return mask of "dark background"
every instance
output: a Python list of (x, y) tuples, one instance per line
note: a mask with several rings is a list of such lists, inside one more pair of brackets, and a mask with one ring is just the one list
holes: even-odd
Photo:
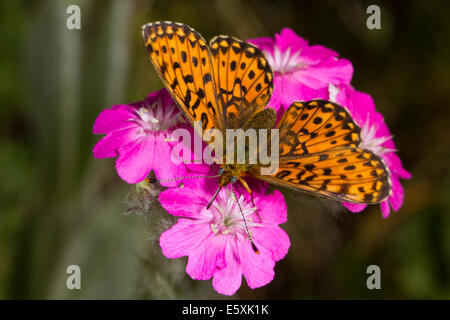
[[(217, 34), (229, 34), (244, 39), (261, 36), (270, 36), (289, 26), (312, 44), (321, 44), (337, 51), (354, 64), (353, 86), (372, 95), (392, 132), (405, 168), (413, 173), (413, 179), (404, 182), (406, 196), (403, 208), (384, 220), (377, 205), (357, 214), (338, 210), (336, 206), (283, 190), (289, 207), (289, 220), (283, 227), (289, 234), (292, 243), (287, 257), (277, 264), (275, 280), (263, 288), (251, 291), (244, 283), (235, 298), (364, 298), (450, 298), (450, 181), (449, 177), (450, 143), (450, 26), (448, 1), (246, 1), (242, 0), (192, 1), (0, 1), (0, 31), (2, 42), (0, 65), (0, 178), (0, 298), (97, 298), (223, 298), (212, 290), (210, 281), (192, 281), (184, 271), (186, 259), (169, 260), (162, 256), (157, 242), (159, 233), (172, 222), (156, 203), (145, 215), (122, 215), (137, 202), (128, 196), (132, 189), (116, 175), (112, 159), (94, 160), (91, 151), (99, 137), (92, 135), (92, 125), (99, 111), (114, 104), (138, 101), (163, 86), (145, 54), (139, 27), (149, 21), (172, 20), (190, 24), (208, 39)], [(82, 272), (82, 290), (66, 290), (66, 267), (71, 264), (80, 265)], [(381, 6), (381, 30), (367, 30), (365, 9), (372, 3)], [(81, 9), (81, 30), (66, 30), (66, 7), (77, 3)], [(381, 267), (381, 290), (368, 290), (366, 269), (371, 263)]]

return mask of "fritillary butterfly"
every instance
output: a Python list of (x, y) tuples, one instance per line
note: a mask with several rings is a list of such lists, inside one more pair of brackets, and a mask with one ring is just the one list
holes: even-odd
[(200, 34), (185, 24), (170, 22), (156, 22), (143, 25), (142, 30), (145, 46), (151, 61), (168, 90), (188, 120), (194, 125), (200, 122), (203, 130), (220, 129), (225, 137), (226, 129), (271, 128), (279, 128), (279, 171), (271, 175), (261, 175), (259, 169), (262, 164), (250, 165), (237, 165), (224, 163), (221, 167), (219, 185), (224, 186), (239, 180), (251, 194), (244, 178), (250, 176), (278, 185), (340, 201), (371, 204), (378, 203), (386, 199), (391, 191), (389, 172), (382, 159), (369, 150), (360, 148), (360, 129), (346, 110), (342, 107), (329, 101), (317, 100), (306, 102), (294, 102), (287, 110), (277, 125), (275, 109), (266, 107), (273, 91), (273, 74), (265, 56), (257, 47), (230, 36), (217, 36), (211, 40), (209, 46)]

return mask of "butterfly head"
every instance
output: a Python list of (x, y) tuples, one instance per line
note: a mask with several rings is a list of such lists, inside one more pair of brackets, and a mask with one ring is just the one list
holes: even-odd
[(232, 184), (239, 180), (243, 173), (243, 171), (238, 167), (234, 165), (224, 165), (219, 169), (218, 174), (220, 175), (219, 180), (219, 185), (223, 187), (231, 183)]

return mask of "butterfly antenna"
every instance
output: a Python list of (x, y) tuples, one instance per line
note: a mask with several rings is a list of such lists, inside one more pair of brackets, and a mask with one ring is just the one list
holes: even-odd
[(239, 208), (244, 221), (245, 228), (251, 244), (253, 250), (256, 254), (260, 254), (260, 253), (255, 244), (253, 241), (251, 233), (249, 231), (247, 224), (246, 219), (241, 206), (238, 199), (237, 195), (234, 189), (232, 184), (230, 185), (235, 198)]
[(153, 183), (167, 182), (179, 180), (189, 179), (202, 178), (217, 178), (221, 176), (219, 175), (213, 175), (211, 176), (194, 176), (180, 177), (168, 179), (161, 179), (161, 180), (154, 178), (147, 178), (144, 180), (148, 183), (155, 184)]
[(206, 208), (209, 209), (217, 196), (220, 191), (222, 187), (223, 186), (219, 186), (214, 194), (212, 198), (208, 204)]

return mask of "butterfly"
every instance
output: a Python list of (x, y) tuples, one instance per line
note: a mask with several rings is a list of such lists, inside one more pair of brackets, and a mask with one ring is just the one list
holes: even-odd
[(219, 169), (219, 183), (221, 187), (240, 181), (251, 195), (251, 191), (244, 178), (250, 176), (270, 183), (334, 200), (355, 203), (374, 204), (385, 200), (390, 194), (391, 188), (388, 170), (382, 159), (371, 151), (360, 147), (360, 129), (345, 108), (335, 103), (323, 100), (293, 102), (276, 125), (276, 110), (266, 107), (273, 91), (273, 74), (265, 55), (255, 46), (230, 36), (215, 36), (208, 45), (199, 33), (185, 24), (166, 21), (146, 24), (142, 28), (142, 34), (147, 52), (153, 65), (173, 98), (185, 116), (194, 126), (197, 131), (216, 129), (226, 135), (226, 129), (279, 129), (279, 170), (270, 175), (261, 175), (259, 170), (262, 164), (237, 165), (224, 162)]

